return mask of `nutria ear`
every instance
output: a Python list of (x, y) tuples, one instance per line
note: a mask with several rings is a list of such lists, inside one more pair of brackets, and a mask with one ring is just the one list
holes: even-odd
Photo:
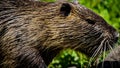
[(71, 7), (69, 3), (63, 3), (60, 9), (60, 14), (62, 14), (64, 16), (68, 16), (69, 15), (71, 11)]

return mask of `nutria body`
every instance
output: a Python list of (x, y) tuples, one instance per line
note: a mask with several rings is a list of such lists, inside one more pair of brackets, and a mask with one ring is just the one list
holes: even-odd
[(114, 46), (113, 45), (117, 40), (117, 33), (115, 29), (106, 23), (104, 19), (90, 10), (76, 3), (64, 2), (48, 3), (35, 1), (23, 0), (1, 0), (0, 3), (0, 56), (0, 63), (2, 68), (45, 68), (58, 53), (62, 50), (68, 48), (74, 49), (83, 52), (89, 56), (95, 56), (99, 55), (102, 51), (103, 50), (110, 46)]

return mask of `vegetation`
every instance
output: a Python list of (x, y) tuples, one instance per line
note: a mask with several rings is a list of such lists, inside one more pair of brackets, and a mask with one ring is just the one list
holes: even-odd
[(60, 53), (61, 54), (57, 56), (49, 66), (49, 68), (66, 68), (74, 66), (74, 67), (81, 68), (85, 68), (85, 66), (88, 66), (89, 61), (88, 63), (89, 59), (86, 55), (82, 54), (84, 53), (79, 53), (74, 51), (70, 49), (66, 49), (68, 50), (64, 50)]
[[(119, 6), (120, 0), (79, 0), (80, 4), (81, 4), (87, 7), (103, 17), (106, 21), (120, 32), (120, 11), (119, 13), (120, 9), (120, 4)], [(86, 67), (88, 63), (89, 65), (89, 60), (84, 54), (76, 52), (72, 50), (68, 49), (68, 50), (63, 51), (60, 53), (61, 54), (57, 56), (49, 66), (49, 68), (66, 68), (71, 66), (71, 65), (76, 67), (78, 68), (82, 67), (80, 68), (86, 68), (85, 65)], [(56, 0), (54, 0), (44, 0), (45, 1), (52, 2)], [(120, 45), (120, 40), (119, 38), (118, 44)], [(101, 59), (100, 57), (100, 61), (104, 58), (102, 57)], [(39, 0), (41, 1), (43, 0), (41, 0)], [(70, 1), (72, 0), (68, 0)], [(87, 68), (89, 68), (88, 66)]]

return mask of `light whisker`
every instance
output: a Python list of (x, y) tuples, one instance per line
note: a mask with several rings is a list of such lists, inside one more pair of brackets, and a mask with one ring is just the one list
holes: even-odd
[(98, 53), (101, 54), (102, 53), (102, 49), (100, 48), (102, 48), (104, 43), (106, 39), (107, 38), (103, 39), (103, 40), (96, 50), (95, 51), (91, 57), (91, 59), (89, 61), (89, 66), (90, 64), (93, 60), (96, 60), (94, 58), (96, 57)]
[(104, 39), (99, 46), (95, 51), (92, 57), (94, 58), (98, 53), (102, 47), (106, 39)]
[(115, 52), (108, 41), (107, 40), (108, 46), (115, 56)]

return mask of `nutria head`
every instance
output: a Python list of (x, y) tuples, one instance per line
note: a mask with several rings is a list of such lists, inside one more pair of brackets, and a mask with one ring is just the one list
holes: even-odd
[[(1, 7), (0, 7), (2, 11), (0, 15), (0, 24), (2, 24), (2, 26), (0, 25), (1, 28), (0, 29), (3, 34), (0, 34), (1, 35), (0, 39), (2, 50), (6, 55), (5, 51), (7, 52), (9, 51), (10, 53), (14, 51), (16, 51), (16, 55), (18, 55), (17, 52), (19, 52), (21, 48), (24, 49), (28, 49), (29, 52), (35, 49), (35, 51), (39, 52), (46, 64), (47, 64), (47, 66), (54, 56), (60, 52), (58, 51), (64, 50), (62, 49), (70, 48), (75, 50), (80, 51), (84, 53), (89, 56), (96, 56), (100, 54), (103, 50), (106, 50), (113, 46), (113, 44), (117, 41), (118, 35), (118, 34), (114, 28), (108, 24), (106, 22), (104, 19), (90, 10), (83, 6), (78, 4), (79, 3), (65, 2), (48, 3), (42, 2), (36, 2), (38, 1), (33, 2), (26, 0), (21, 2), (21, 0), (17, 0), (19, 1), (19, 3), (12, 1), (14, 2), (9, 2), (9, 5), (3, 9), (5, 5)], [(10, 46), (12, 50), (11, 50), (6, 46)], [(4, 0), (3, 3), (0, 4), (4, 4)], [(32, 50), (29, 51), (29, 48), (30, 49)], [(10, 6), (11, 4), (12, 6), (12, 7)], [(10, 11), (8, 12), (5, 11)], [(21, 4), (22, 2), (22, 6)]]
[[(69, 48), (84, 52), (86, 54), (89, 56), (91, 56), (96, 53), (98, 54), (94, 55), (97, 56), (101, 51), (109, 49), (109, 48), (114, 46), (112, 45), (117, 41), (118, 37), (118, 34), (114, 28), (108, 24), (107, 23), (104, 19), (90, 10), (81, 5), (74, 3), (62, 3), (54, 5), (56, 6), (49, 5), (50, 9), (43, 10), (43, 12), (49, 11), (44, 15), (43, 13), (43, 16), (47, 15), (46, 19), (44, 16), (44, 22), (46, 23), (45, 25), (48, 29), (46, 31), (49, 37), (48, 36), (46, 42), (45, 40), (43, 46), (48, 47), (46, 48), (51, 48), (50, 50), (58, 49), (62, 49)], [(98, 50), (98, 53), (97, 52)]]

